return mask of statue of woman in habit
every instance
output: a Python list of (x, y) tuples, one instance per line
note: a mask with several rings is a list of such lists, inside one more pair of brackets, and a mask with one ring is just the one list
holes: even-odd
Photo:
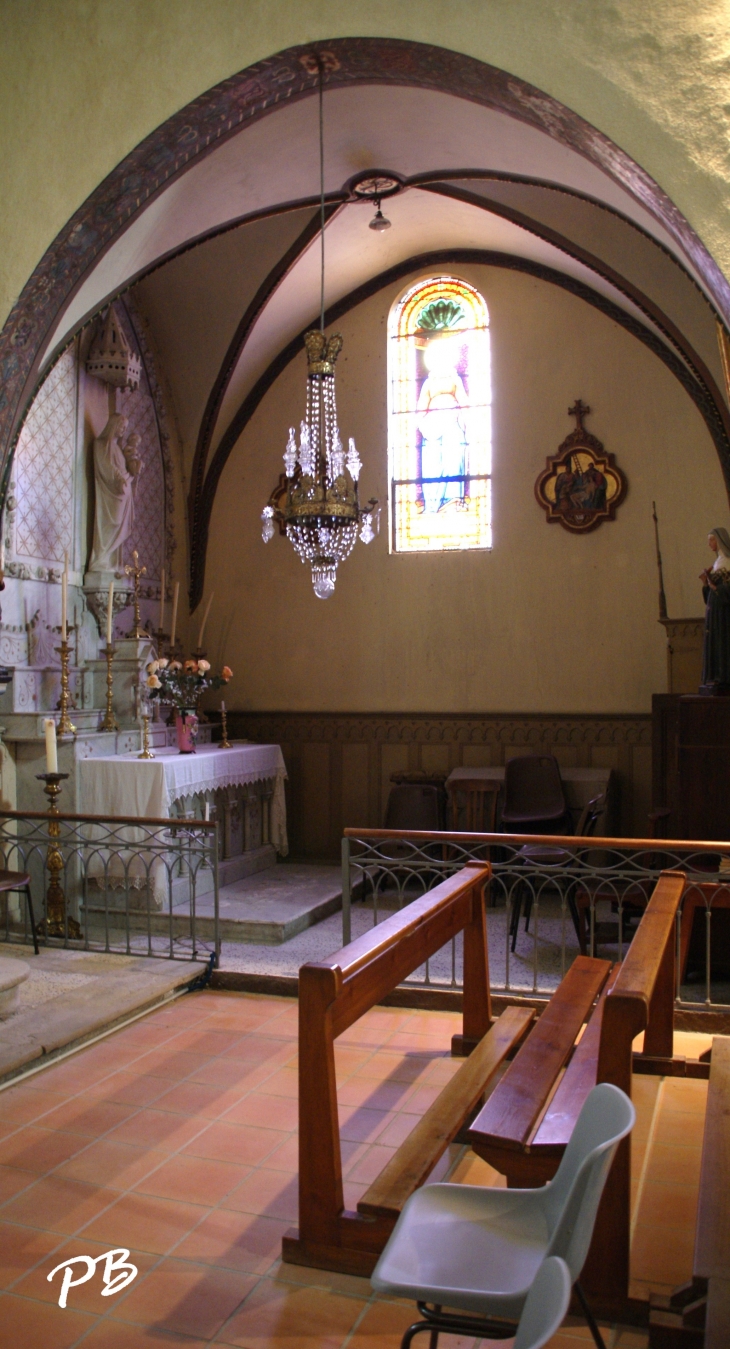
[(703, 584), (703, 596), (706, 606), (703, 658), (702, 693), (730, 694), (730, 534), (723, 528), (717, 527), (712, 530), (708, 537), (708, 545), (717, 558), (711, 568), (703, 571), (700, 578)]
[(133, 528), (136, 484), (141, 465), (139, 451), (140, 437), (133, 432), (124, 440), (127, 421), (121, 413), (112, 413), (102, 433), (95, 439), (93, 448), (95, 483), (95, 520), (92, 553), (89, 565), (89, 572), (116, 572), (122, 568), (122, 546)]

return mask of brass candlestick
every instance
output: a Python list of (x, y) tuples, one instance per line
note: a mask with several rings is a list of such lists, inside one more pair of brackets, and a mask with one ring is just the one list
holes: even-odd
[(150, 747), (149, 734), (149, 723), (150, 719), (149, 714), (142, 713), (143, 726), (142, 741), (142, 751), (137, 757), (138, 759), (149, 760), (156, 758)]
[(225, 708), (221, 707), (222, 729), (222, 738), (218, 747), (225, 749), (232, 747), (232, 746), (227, 737), (227, 714)]
[(115, 649), (110, 642), (104, 649), (107, 666), (106, 682), (107, 686), (105, 715), (100, 728), (103, 731), (118, 731), (119, 727), (116, 721), (113, 710), (113, 685), (112, 662)]
[(82, 934), (80, 925), (73, 917), (67, 916), (65, 895), (60, 882), (60, 875), (63, 869), (63, 857), (56, 841), (60, 835), (59, 811), (57, 801), (61, 788), (61, 782), (69, 777), (69, 773), (55, 773), (36, 774), (37, 778), (45, 783), (44, 790), (49, 799), (48, 822), (49, 845), (46, 856), (46, 864), (50, 877), (46, 895), (46, 916), (38, 926), (38, 931), (47, 937), (67, 937), (80, 938)]
[(149, 635), (141, 626), (139, 583), (140, 577), (146, 574), (146, 565), (140, 568), (138, 564), (139, 559), (137, 550), (133, 550), (133, 566), (126, 565), (124, 569), (127, 576), (133, 576), (134, 582), (133, 602), (134, 606), (134, 625), (133, 630), (129, 632), (128, 636), (137, 640), (146, 639)]
[(67, 639), (62, 639), (60, 647), (55, 649), (60, 653), (61, 663), (61, 691), (58, 705), (61, 715), (57, 727), (57, 734), (59, 738), (65, 735), (76, 735), (76, 728), (69, 718), (68, 711), (71, 700), (69, 688), (69, 667), (70, 647)]

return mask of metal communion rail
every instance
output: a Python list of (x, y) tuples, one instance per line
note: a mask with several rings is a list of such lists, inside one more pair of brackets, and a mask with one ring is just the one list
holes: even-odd
[[(108, 819), (101, 816), (0, 811), (0, 867), (29, 874), (36, 924), (42, 924), (41, 941), (77, 949), (185, 960), (220, 959), (217, 823), (185, 818), (156, 819), (131, 817)], [(0, 933), (4, 941), (32, 942), (26, 898), (15, 892), (0, 894)]]
[[(551, 993), (580, 951), (621, 960), (662, 869), (685, 871), (687, 884), (677, 922), (677, 1005), (690, 1010), (715, 1009), (730, 1010), (730, 843), (668, 840), (346, 829), (342, 844), (343, 900), (342, 915), (343, 945), (393, 911), (410, 902), (470, 861), (491, 861), (493, 871), (486, 905), (493, 992), (526, 997)], [(461, 947), (457, 938), (407, 980), (420, 986), (461, 988)], [(354, 886), (361, 886), (355, 902)]]

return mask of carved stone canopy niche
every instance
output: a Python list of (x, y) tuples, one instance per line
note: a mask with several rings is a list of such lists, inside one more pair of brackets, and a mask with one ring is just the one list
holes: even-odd
[(132, 349), (114, 305), (110, 304), (104, 317), (99, 319), (97, 330), (86, 361), (87, 372), (108, 385), (122, 389), (137, 389), (140, 383), (141, 363), (139, 355)]
[(545, 510), (548, 523), (559, 523), (570, 532), (584, 534), (596, 529), (604, 520), (614, 520), (617, 507), (624, 499), (627, 489), (626, 478), (615, 462), (614, 456), (606, 452), (601, 441), (585, 430), (582, 419), (592, 411), (578, 398), (568, 412), (576, 418), (576, 429), (563, 441), (555, 455), (547, 458), (547, 466), (539, 475), (535, 485), (535, 494), (539, 504)]

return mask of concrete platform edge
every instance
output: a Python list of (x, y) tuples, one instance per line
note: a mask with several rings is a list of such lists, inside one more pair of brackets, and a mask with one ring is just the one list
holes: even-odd
[(0, 1088), (20, 1077), (30, 1069), (49, 1064), (61, 1055), (81, 1047), (89, 1041), (124, 1024), (132, 1017), (152, 1010), (168, 1001), (206, 969), (204, 962), (180, 962), (180, 976), (175, 983), (154, 994), (141, 999), (133, 991), (120, 997), (112, 1015), (107, 1012), (85, 1027), (81, 1034), (66, 1039), (62, 1033), (55, 1041), (52, 1035), (43, 1037), (49, 1042), (39, 1046), (31, 1044), (26, 1051), (21, 1051), (16, 1059), (3, 1063), (0, 1056)]

